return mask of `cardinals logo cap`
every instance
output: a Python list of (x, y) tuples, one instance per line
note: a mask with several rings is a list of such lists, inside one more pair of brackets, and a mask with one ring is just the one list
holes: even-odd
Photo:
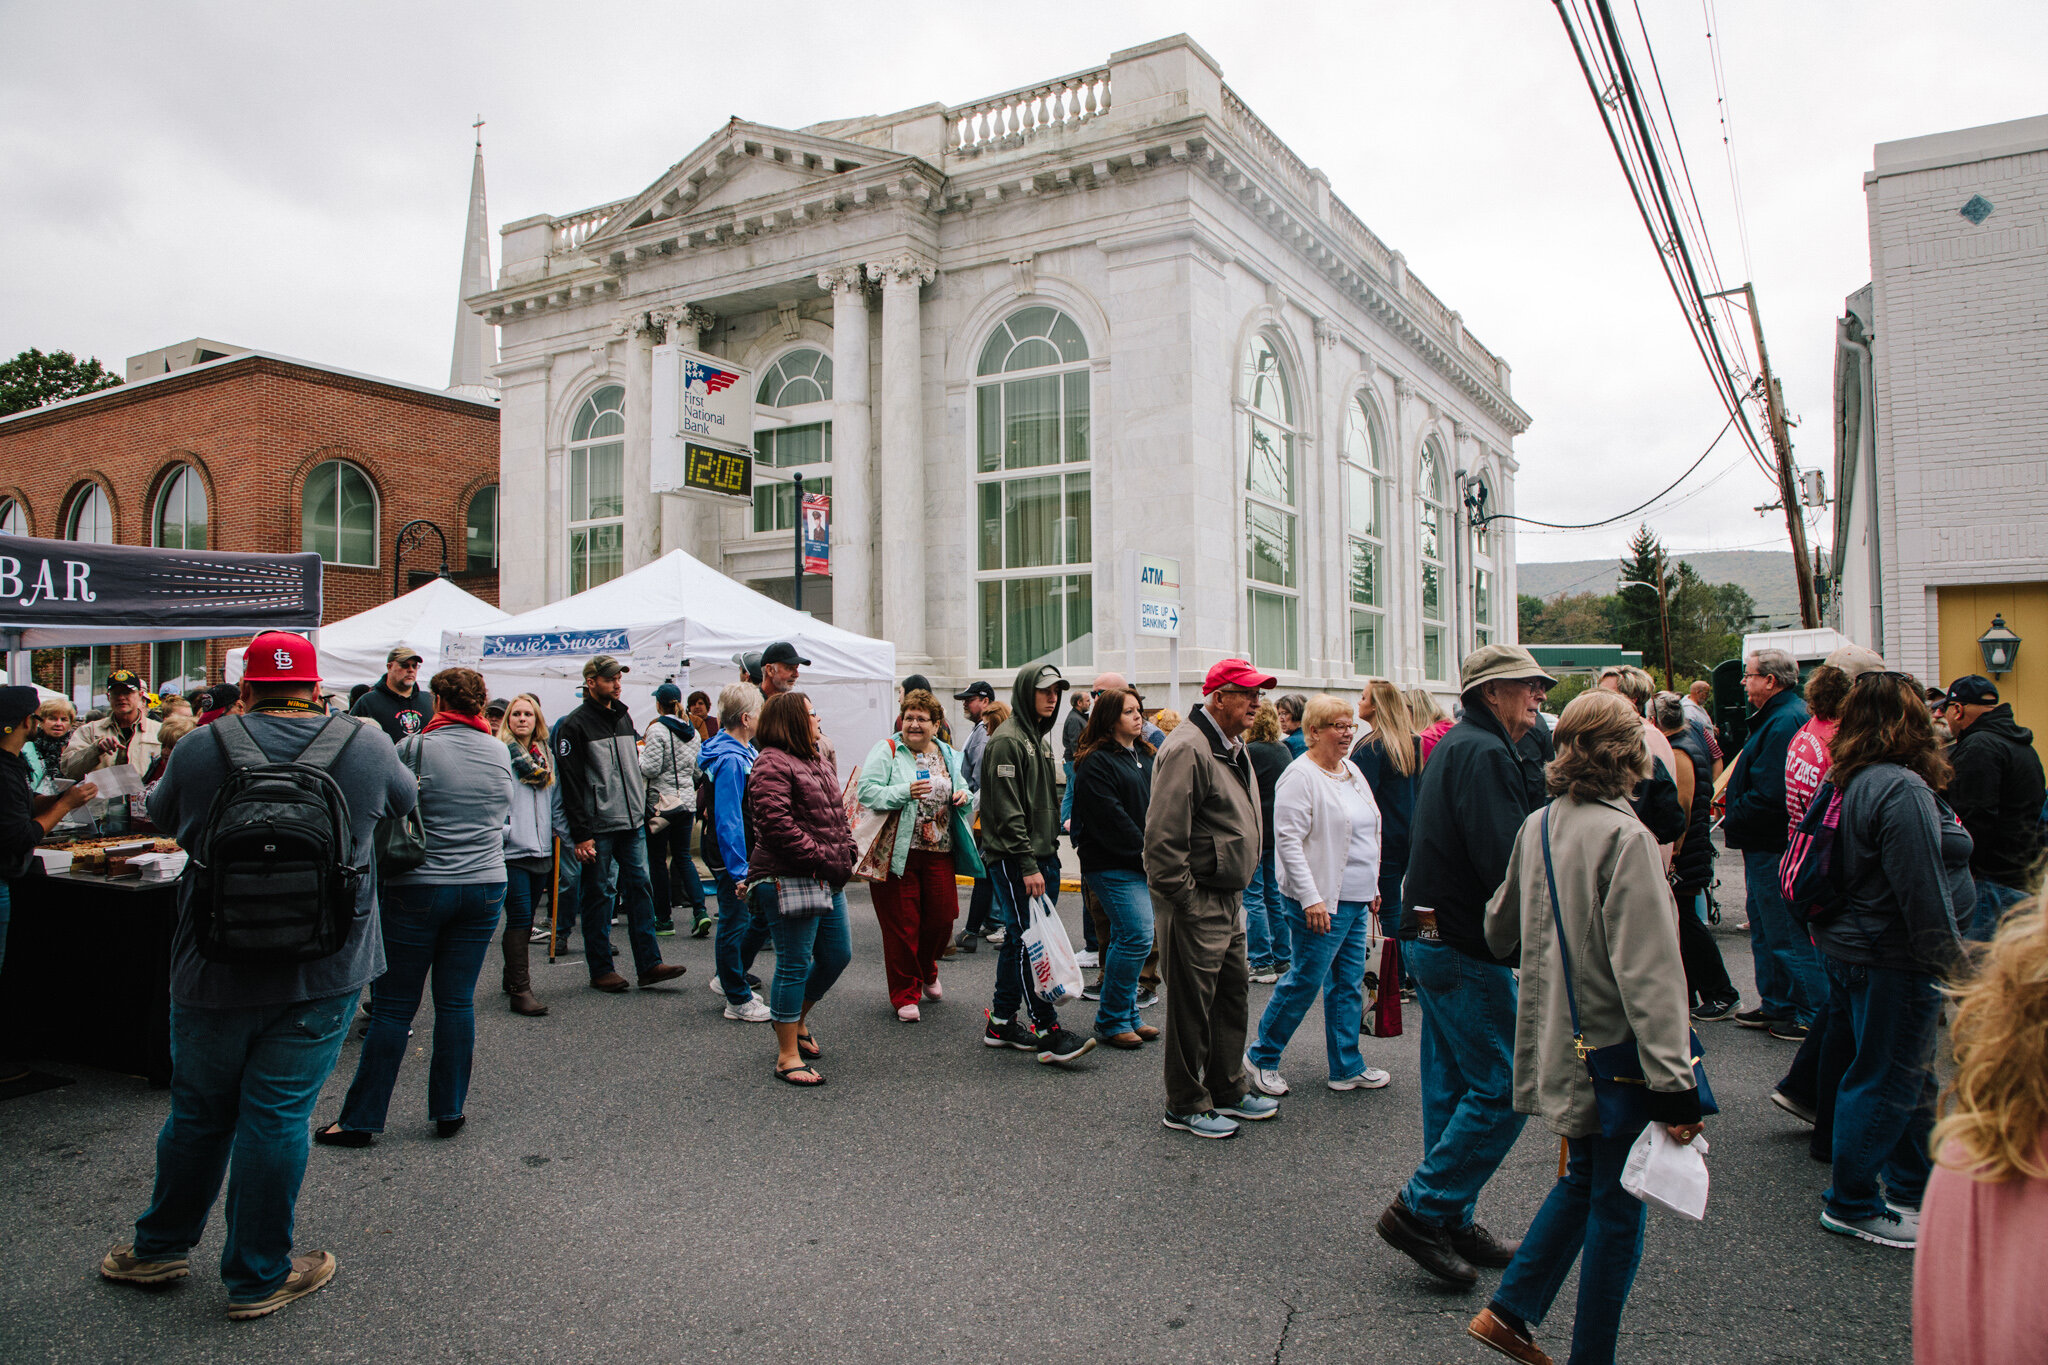
[(258, 635), (246, 649), (244, 679), (251, 682), (297, 682), (316, 683), (320, 680), (315, 649), (305, 637), (288, 632), (272, 631)]

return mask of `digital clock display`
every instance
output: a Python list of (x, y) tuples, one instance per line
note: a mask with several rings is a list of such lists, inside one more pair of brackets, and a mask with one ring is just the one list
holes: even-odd
[(740, 498), (751, 498), (755, 459), (751, 453), (734, 453), (688, 442), (685, 448), (684, 487), (689, 490), (706, 492)]

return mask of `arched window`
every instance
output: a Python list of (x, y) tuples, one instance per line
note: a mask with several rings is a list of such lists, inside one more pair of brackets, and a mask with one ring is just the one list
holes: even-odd
[(499, 485), (489, 483), (472, 495), (465, 514), (466, 565), (471, 569), (494, 569), (498, 567), (498, 515)]
[(113, 515), (110, 502), (104, 489), (97, 482), (85, 486), (74, 499), (67, 520), (65, 536), (70, 540), (111, 545), (115, 541)]
[(1362, 393), (1348, 405), (1341, 453), (1348, 557), (1348, 583), (1354, 672), (1364, 677), (1386, 676), (1386, 620), (1384, 594), (1385, 502), (1383, 448), (1377, 416)]
[[(756, 405), (777, 410), (777, 415), (785, 424), (755, 432), (756, 458), (760, 466), (776, 469), (803, 468), (806, 492), (831, 494), (832, 435), (829, 404), (833, 396), (833, 370), (831, 358), (813, 347), (788, 352), (767, 369), (757, 387)], [(794, 483), (777, 480), (757, 482), (754, 490), (754, 532), (793, 531), (799, 518)]]
[(1447, 502), (1445, 461), (1440, 448), (1433, 437), (1423, 447), (1418, 478), (1420, 533), (1419, 540), (1421, 617), (1423, 628), (1423, 670), (1426, 681), (1447, 681), (1447, 630), (1449, 585), (1445, 568), (1445, 536), (1447, 528)]
[(188, 465), (175, 470), (164, 483), (159, 494), (153, 520), (153, 542), (157, 547), (203, 551), (208, 545), (208, 500), (203, 481), (197, 471)]
[(1250, 659), (1255, 665), (1290, 672), (1299, 670), (1299, 583), (1295, 405), (1276, 341), (1262, 333), (1249, 344), (1243, 361), (1241, 397), (1246, 409), (1247, 470), (1246, 485), (1246, 568)]
[(0, 498), (0, 535), (26, 535), (28, 530), (26, 510), (22, 504), (13, 498)]
[(378, 506), (375, 491), (367, 475), (359, 467), (339, 459), (319, 463), (308, 475), (302, 497), (302, 550), (318, 553), (327, 564), (374, 567), (378, 561)]
[(570, 594), (580, 592), (618, 577), (623, 570), (624, 492), (623, 468), (624, 390), (620, 385), (606, 385), (595, 392), (580, 406), (572, 427), (569, 454), (568, 558)]
[[(1474, 647), (1482, 647), (1494, 642), (1498, 630), (1497, 569), (1494, 560), (1494, 541), (1485, 522), (1474, 522), (1471, 534), (1474, 570), (1473, 595)], [(1489, 514), (1497, 512), (1490, 478), (1483, 474), (1476, 479), (1476, 491), (1481, 499), (1480, 504)]]
[(1093, 664), (1091, 379), (1087, 344), (1074, 320), (1058, 309), (1040, 305), (1020, 309), (998, 324), (983, 347), (977, 364), (975, 477), (978, 532), (977, 569), (980, 629), (979, 667), (994, 669), (1019, 667), (1037, 660), (1067, 666)]

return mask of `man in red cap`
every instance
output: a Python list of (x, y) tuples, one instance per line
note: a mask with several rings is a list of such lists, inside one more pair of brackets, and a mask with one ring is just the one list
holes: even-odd
[(1275, 1118), (1279, 1101), (1249, 1090), (1244, 1063), (1248, 1018), (1249, 970), (1242, 896), (1259, 864), (1262, 822), (1260, 792), (1241, 737), (1262, 691), (1276, 682), (1241, 659), (1226, 659), (1210, 669), (1203, 684), (1204, 704), (1165, 738), (1156, 757), (1143, 857), (1154, 911), (1167, 1006), (1163, 1042), (1167, 1107), (1164, 1126), (1208, 1138), (1234, 1138), (1242, 1121)]
[[(375, 876), (363, 874), (357, 882), (354, 921), (341, 948), (327, 956), (286, 964), (220, 962), (201, 955), (195, 933), (194, 878), (183, 878), (170, 962), (172, 1075), (169, 1114), (158, 1137), (154, 1194), (131, 1243), (114, 1247), (99, 1264), (104, 1278), (139, 1285), (158, 1285), (189, 1275), (189, 1257), (227, 1176), (226, 1230), (220, 1265), (231, 1319), (262, 1317), (329, 1282), (337, 1265), (331, 1252), (291, 1253), (295, 1205), (309, 1152), (309, 1114), (335, 1064), (361, 989), (385, 969)], [(216, 794), (233, 769), (223, 726), (238, 726), (271, 763), (294, 763), (331, 722), (318, 700), (318, 663), (312, 644), (298, 635), (269, 631), (250, 643), (240, 694), (246, 713), (177, 746), (146, 806), (150, 820), (189, 849), (198, 848)], [(355, 730), (324, 765), (345, 798), (353, 866), (367, 866), (379, 819), (409, 812), (417, 802), (417, 784), (379, 728), (363, 722), (333, 717), (331, 723)]]

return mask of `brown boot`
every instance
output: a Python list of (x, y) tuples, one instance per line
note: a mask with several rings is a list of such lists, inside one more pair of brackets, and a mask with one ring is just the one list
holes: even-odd
[(527, 1016), (545, 1016), (549, 1009), (532, 993), (530, 973), (530, 935), (528, 931), (508, 929), (501, 940), (504, 962), (503, 989), (509, 997), (512, 1012)]

